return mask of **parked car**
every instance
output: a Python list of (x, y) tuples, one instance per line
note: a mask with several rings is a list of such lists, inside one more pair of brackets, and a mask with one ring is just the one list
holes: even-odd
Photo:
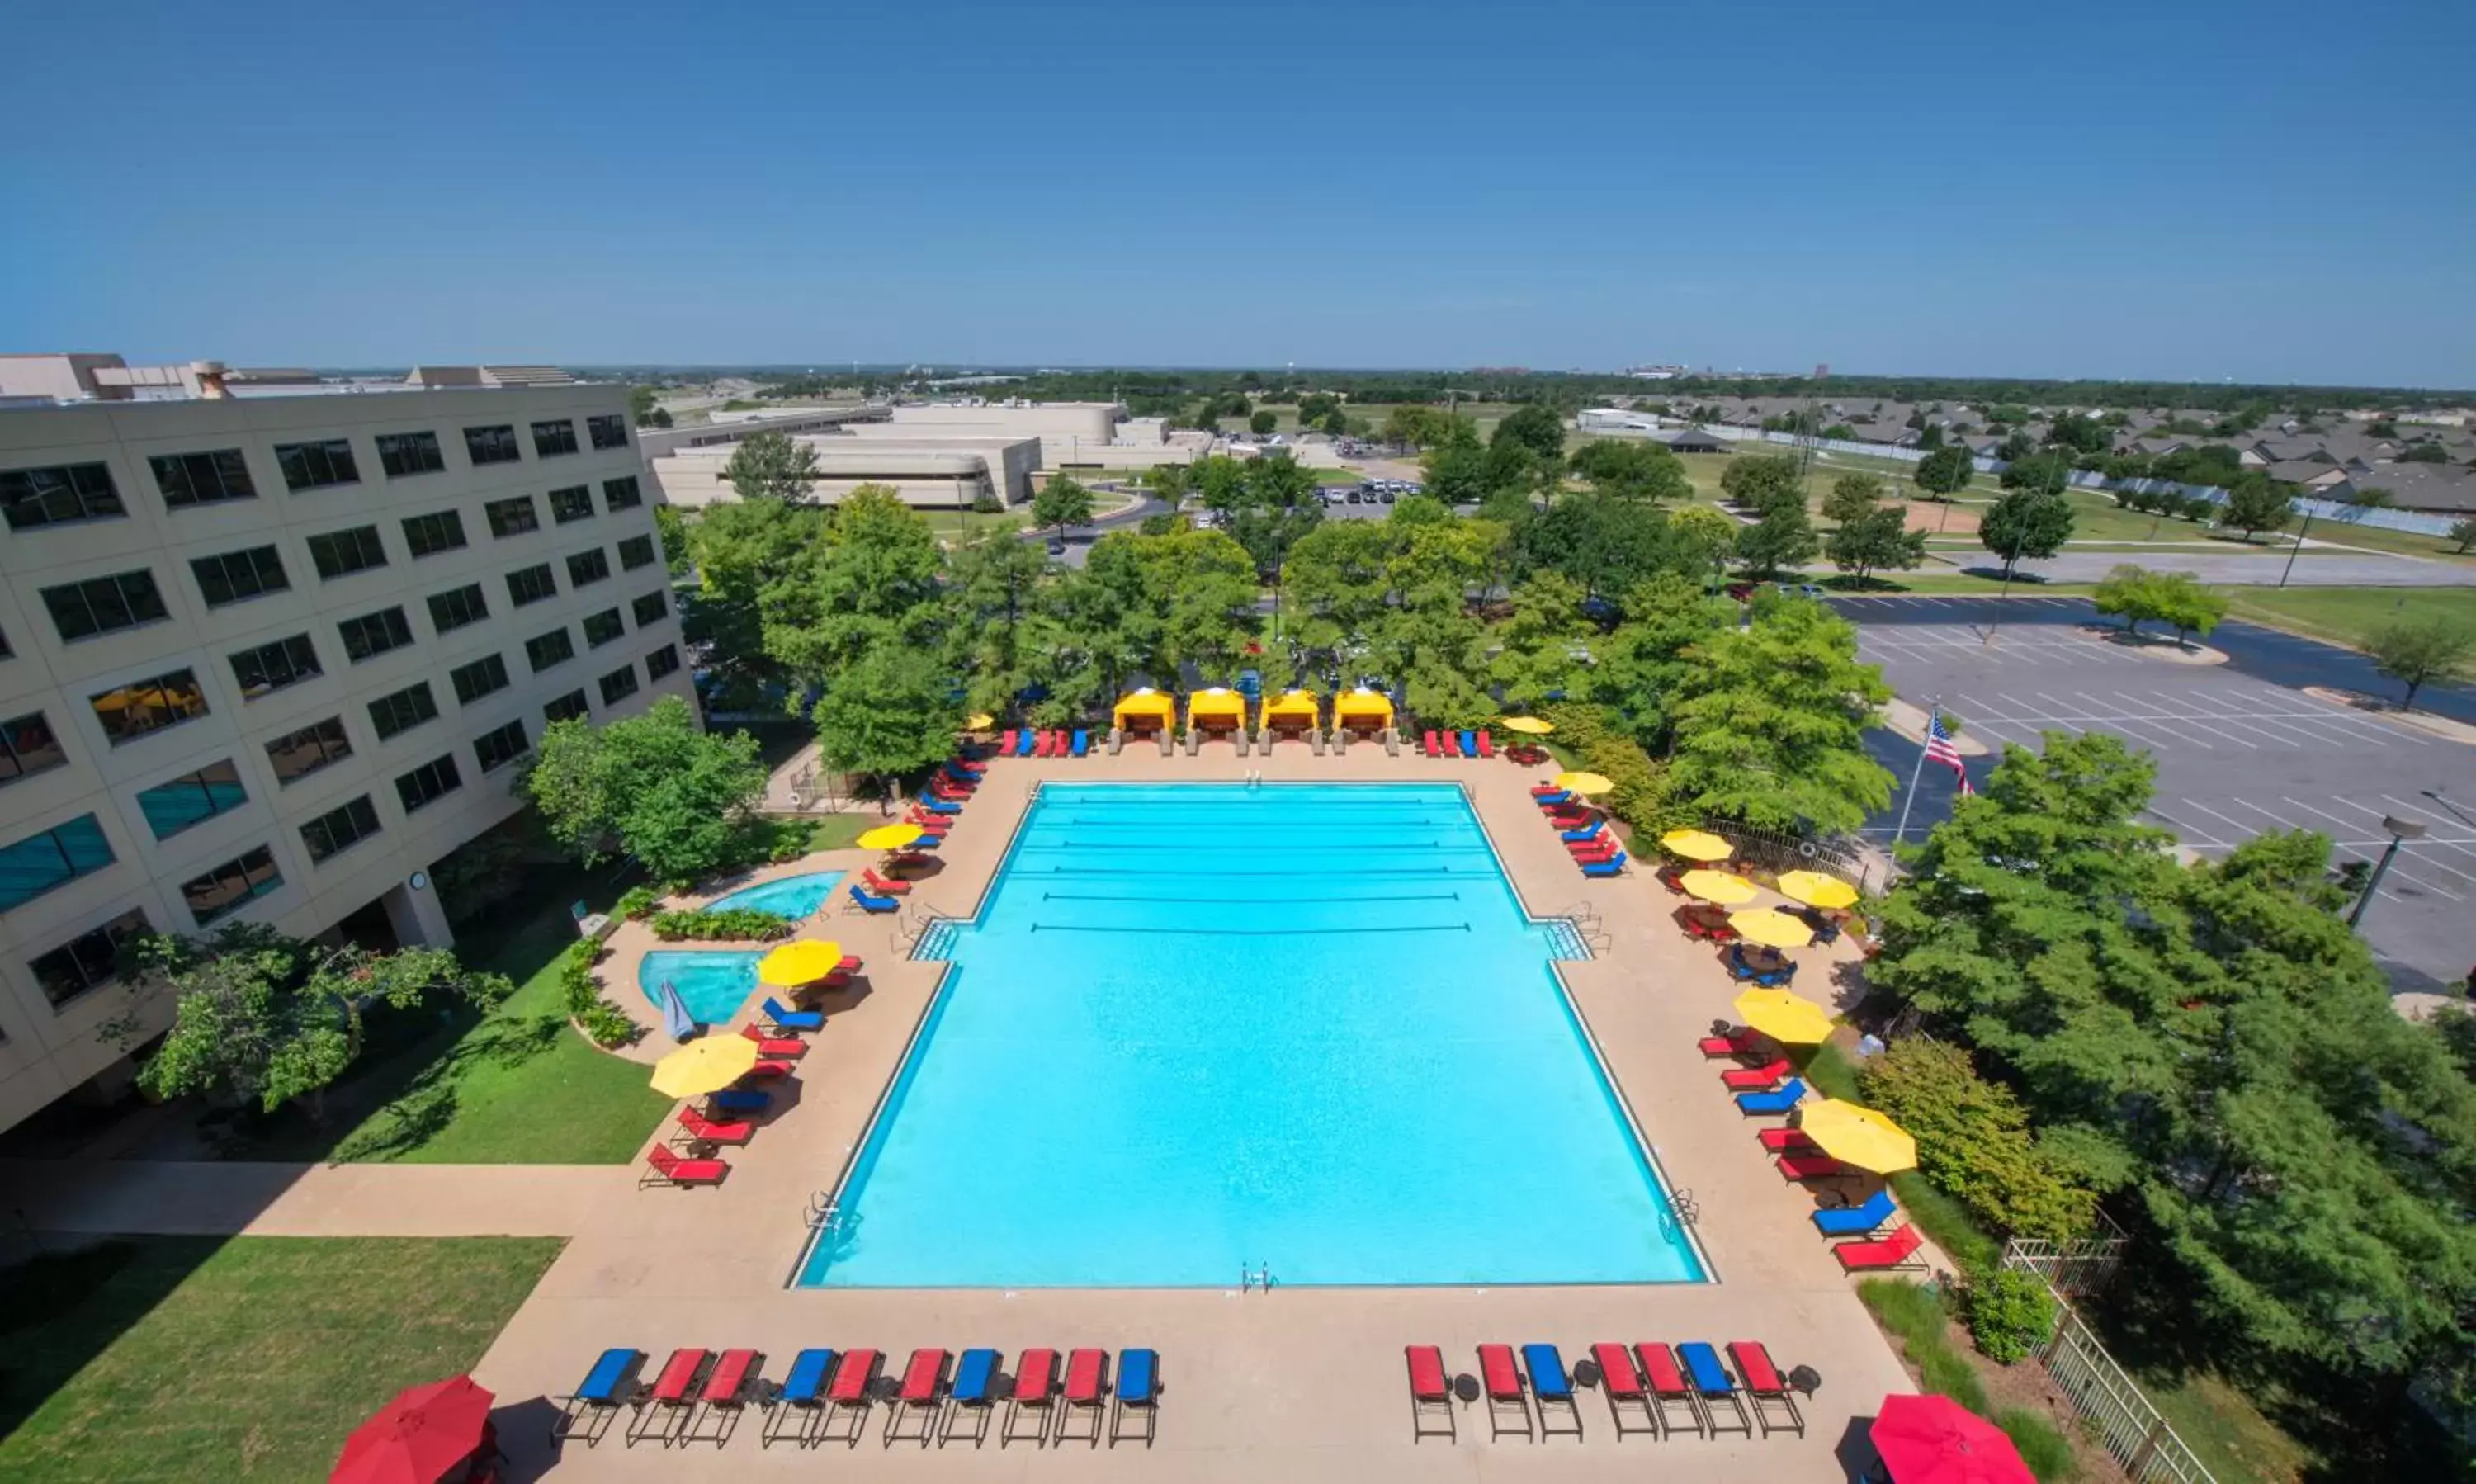
[(1780, 582), (1773, 585), (1784, 596), (1821, 600), (1827, 596), (1825, 590), (1814, 583), (1797, 583)]
[(1067, 542), (1061, 537), (1053, 536), (1047, 542), (1047, 550), (1050, 556), (1063, 556), (1067, 549)]

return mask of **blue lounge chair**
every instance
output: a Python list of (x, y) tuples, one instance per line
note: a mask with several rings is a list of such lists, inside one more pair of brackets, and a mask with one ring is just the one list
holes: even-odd
[(984, 1440), (987, 1422), (997, 1399), (1000, 1352), (995, 1348), (968, 1348), (960, 1355), (948, 1395), (949, 1405), (939, 1431), (939, 1445), (955, 1437), (958, 1423), (968, 1415), (972, 1425), (970, 1435), (977, 1447)]
[(573, 1394), (562, 1400), (559, 1416), (553, 1422), (550, 1436), (554, 1446), (571, 1437), (582, 1437), (588, 1447), (597, 1445), (622, 1406), (633, 1400), (637, 1388), (637, 1374), (646, 1359), (645, 1352), (631, 1348), (613, 1348), (605, 1350)]
[(1477, 746), (1474, 732), (1470, 730), (1461, 730), (1455, 736), (1460, 755), (1466, 758), (1473, 758), (1478, 755)]
[(1812, 1213), (1812, 1220), (1819, 1232), (1827, 1237), (1867, 1236), (1879, 1229), (1895, 1215), (1895, 1206), (1888, 1190), (1877, 1190), (1868, 1200), (1858, 1206), (1818, 1210)]
[(1583, 876), (1591, 878), (1608, 878), (1622, 875), (1627, 856), (1621, 848), (1607, 860), (1584, 863), (1581, 868)]
[(1087, 730), (1079, 729), (1073, 731), (1071, 750), (1072, 756), (1081, 758), (1088, 754), (1089, 745), (1089, 734)]
[(1037, 746), (1041, 733), (1034, 730), (1026, 729), (1019, 738), (1015, 756), (1027, 758), (1032, 756)]
[(1587, 826), (1577, 829), (1560, 831), (1560, 839), (1569, 842), (1580, 842), (1595, 838), (1603, 829), (1604, 818), (1594, 818)]
[[(1533, 1343), (1522, 1347), (1523, 1366), (1538, 1411), (1541, 1440), (1556, 1432), (1570, 1431), (1578, 1439), (1583, 1435), (1572, 1379), (1555, 1345)], [(1568, 1426), (1560, 1428), (1552, 1421), (1559, 1411), (1568, 1419)]]
[(1798, 1103), (1806, 1089), (1801, 1077), (1792, 1076), (1772, 1091), (1737, 1094), (1736, 1100), (1742, 1114), (1754, 1116), (1787, 1114)]
[(823, 1012), (813, 1011), (795, 1011), (781, 1005), (776, 998), (769, 996), (762, 1002), (761, 1012), (766, 1022), (778, 1030), (788, 1031), (821, 1029), (825, 1019)]
[(1112, 1447), (1124, 1437), (1134, 1435), (1125, 1429), (1130, 1416), (1141, 1422), (1141, 1435), (1148, 1447), (1151, 1446), (1156, 1426), (1156, 1401), (1160, 1389), (1158, 1359), (1155, 1349), (1134, 1348), (1121, 1351), (1109, 1440)]
[[(1713, 1345), (1697, 1342), (1677, 1346), (1677, 1353), (1699, 1397), (1713, 1438), (1725, 1431), (1741, 1431), (1752, 1437), (1752, 1424), (1734, 1379), (1721, 1362)], [(1738, 1419), (1738, 1426), (1730, 1429), (1724, 1423), (1723, 1406)]]
[(783, 1382), (766, 1399), (765, 1417), (760, 1428), (759, 1447), (786, 1438), (799, 1446), (806, 1446), (825, 1408), (827, 1387), (838, 1353), (830, 1348), (809, 1348), (799, 1351)]
[(914, 800), (914, 805), (930, 813), (945, 816), (959, 815), (962, 811), (962, 804), (954, 802), (923, 798)]
[(847, 887), (850, 898), (860, 909), (869, 914), (887, 914), (899, 911), (901, 904), (899, 899), (869, 894), (854, 884)]
[(773, 1096), (767, 1092), (752, 1089), (726, 1089), (706, 1095), (715, 1112), (741, 1114), (756, 1114), (769, 1111)]

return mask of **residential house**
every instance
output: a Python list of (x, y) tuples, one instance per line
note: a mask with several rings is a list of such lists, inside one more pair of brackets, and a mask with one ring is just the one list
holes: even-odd
[(2383, 466), (2368, 475), (2351, 477), (2339, 498), (2361, 494), (2369, 487), (2388, 491), (2390, 508), (2459, 517), (2476, 513), (2476, 472), (2463, 467), (2415, 463), (2393, 463)]

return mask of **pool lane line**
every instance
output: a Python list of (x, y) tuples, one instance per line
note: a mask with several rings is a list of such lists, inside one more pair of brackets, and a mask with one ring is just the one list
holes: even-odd
[(1306, 936), (1374, 933), (1473, 932), (1473, 925), (1466, 921), (1456, 925), (1418, 926), (1352, 926), (1326, 928), (1162, 928), (1102, 926), (1099, 925), (1030, 924), (1028, 931), (1104, 933), (1151, 936), (1214, 936), (1246, 937)]
[(1268, 904), (1349, 904), (1395, 902), (1459, 902), (1462, 894), (1456, 892), (1400, 894), (1345, 897), (1295, 897), (1115, 895), (1077, 894), (1043, 892), (1041, 901), (1150, 903)]

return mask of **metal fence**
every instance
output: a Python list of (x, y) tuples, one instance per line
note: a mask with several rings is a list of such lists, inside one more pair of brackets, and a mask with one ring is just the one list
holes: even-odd
[(2050, 1376), (2087, 1424), (2086, 1432), (2099, 1443), (2136, 1484), (2164, 1479), (2179, 1484), (2216, 1484), (2216, 1479), (2068, 1304), (2061, 1306), (2057, 1331), (2040, 1356)]
[(2131, 1241), (2101, 1213), (2098, 1220), (2110, 1228), (2110, 1234), (2066, 1243), (2018, 1238), (2008, 1239), (2001, 1260), (2002, 1268), (2030, 1272), (2041, 1277), (2060, 1298), (2074, 1298), (2099, 1293), (2114, 1279)]
[(1785, 832), (1764, 829), (1732, 821), (1707, 822), (1702, 828), (1734, 845), (1738, 860), (1774, 872), (1802, 869), (1818, 871), (1843, 879), (1869, 893), (1879, 885), (1875, 878), (1880, 857), (1870, 856), (1853, 842), (1813, 839)]

